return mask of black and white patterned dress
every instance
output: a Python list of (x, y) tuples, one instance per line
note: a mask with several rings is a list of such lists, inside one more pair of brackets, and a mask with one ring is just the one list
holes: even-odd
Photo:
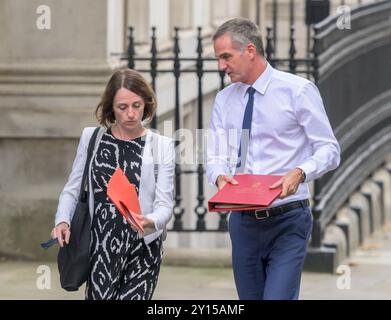
[(161, 237), (147, 245), (129, 225), (107, 196), (107, 183), (118, 167), (122, 169), (131, 183), (135, 184), (138, 194), (142, 160), (142, 151), (146, 141), (141, 137), (128, 141), (116, 139), (109, 128), (102, 138), (92, 165), (92, 183), (94, 195), (94, 214), (91, 231), (91, 272), (86, 284), (86, 299), (97, 299), (144, 300), (151, 299), (156, 286), (162, 257), (162, 242)]

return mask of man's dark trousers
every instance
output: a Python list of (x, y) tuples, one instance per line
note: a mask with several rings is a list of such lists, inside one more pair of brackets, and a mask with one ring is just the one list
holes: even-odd
[(236, 287), (240, 299), (247, 300), (279, 300), (298, 299), (300, 287), (301, 274), (308, 243), (312, 228), (312, 216), (310, 208), (303, 205), (298, 208), (279, 215), (259, 220), (254, 215), (238, 212), (231, 212), (229, 220), (229, 229), (232, 245), (232, 260)]

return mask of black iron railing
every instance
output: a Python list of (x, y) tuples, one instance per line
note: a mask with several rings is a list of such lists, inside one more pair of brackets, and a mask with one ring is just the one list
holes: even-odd
[[(121, 59), (126, 60), (129, 68), (135, 69), (142, 73), (148, 73), (151, 79), (151, 86), (156, 90), (156, 80), (159, 74), (168, 73), (172, 74), (175, 80), (174, 91), (174, 129), (176, 133), (181, 127), (181, 120), (180, 85), (181, 75), (185, 73), (191, 73), (196, 75), (197, 79), (197, 129), (204, 129), (203, 121), (204, 117), (203, 111), (204, 107), (203, 101), (205, 93), (203, 89), (203, 78), (206, 73), (218, 73), (221, 82), (215, 86), (223, 89), (225, 85), (225, 74), (217, 69), (217, 63), (215, 68), (205, 68), (205, 62), (217, 61), (214, 57), (203, 56), (204, 48), (202, 34), (202, 27), (198, 28), (197, 40), (194, 57), (184, 57), (180, 55), (181, 50), (180, 45), (179, 28), (174, 28), (173, 47), (171, 57), (161, 57), (157, 49), (156, 27), (152, 27), (150, 54), (148, 57), (139, 57), (136, 52), (134, 35), (134, 29), (129, 27), (128, 49), (126, 54), (122, 55)], [(193, 170), (183, 170), (179, 160), (177, 158), (175, 172), (175, 196), (173, 231), (198, 231), (223, 232), (227, 231), (227, 213), (221, 213), (219, 219), (218, 227), (215, 229), (207, 228), (205, 218), (207, 211), (205, 200), (204, 182), (205, 172), (204, 165), (199, 162)], [(277, 58), (274, 54), (274, 48), (272, 34), (272, 28), (267, 28), (266, 57), (271, 65), (278, 68), (292, 73), (304, 75), (308, 78), (313, 78), (316, 73), (316, 64), (312, 58), (296, 58), (295, 29), (293, 25), (290, 30), (290, 37), (289, 58)], [(184, 174), (195, 174), (198, 187), (197, 200), (197, 204), (194, 209), (197, 219), (195, 228), (185, 228), (183, 225), (183, 215), (186, 211), (182, 206), (183, 196), (183, 191), (181, 177)], [(138, 68), (137, 63), (149, 62), (149, 68)], [(151, 128), (156, 128), (158, 119), (155, 116), (151, 124)], [(171, 68), (163, 67), (159, 65), (163, 63), (167, 66), (167, 62), (171, 62)], [(200, 158), (204, 151), (198, 148), (197, 153)], [(187, 64), (183, 68), (183, 63)], [(176, 143), (179, 144), (178, 138)]]
[[(329, 47), (344, 41), (341, 33), (348, 35), (353, 33), (347, 30), (338, 32), (335, 18), (330, 22), (320, 23), (310, 32), (312, 36), (307, 39), (307, 51), (304, 57), (297, 57), (297, 42), (295, 38), (294, 14), (293, 9), (294, 0), (290, 4), (291, 25), (287, 58), (281, 58), (276, 54), (275, 45), (275, 29), (268, 27), (266, 31), (266, 38), (265, 55), (270, 64), (278, 69), (303, 76), (311, 80), (319, 86), (324, 100), (326, 109), (334, 129), (344, 130), (336, 127), (348, 116), (352, 115), (355, 111), (364, 101), (351, 99), (352, 93), (348, 92), (337, 97), (334, 92), (341, 89), (341, 85), (326, 72), (333, 68), (324, 56), (332, 57), (333, 51)], [(213, 90), (225, 87), (225, 75), (217, 69), (217, 62), (215, 68), (205, 67), (217, 59), (204, 55), (204, 40), (202, 36), (202, 29), (198, 27), (197, 42), (195, 46), (195, 56), (186, 58), (181, 55), (179, 29), (175, 27), (171, 56), (162, 56), (157, 49), (156, 28), (152, 28), (150, 56), (139, 56), (136, 52), (132, 26), (130, 28), (127, 54), (121, 54), (121, 59), (126, 60), (128, 67), (150, 75), (152, 88), (157, 91), (156, 80), (160, 74), (173, 74), (175, 81), (173, 93), (174, 97), (174, 119), (175, 133), (181, 128), (181, 120), (180, 83), (182, 75), (190, 73), (197, 77), (197, 129), (203, 129), (204, 107), (203, 101), (206, 92), (203, 87), (203, 80), (206, 73), (216, 73), (220, 79)], [(202, 163), (197, 164), (191, 169), (184, 169), (180, 162), (176, 160), (175, 177), (175, 197), (173, 230), (182, 232), (199, 231), (227, 232), (227, 213), (221, 213), (217, 229), (208, 228), (205, 221), (207, 210), (205, 198), (204, 181), (205, 171)], [(349, 195), (339, 191), (327, 191), (333, 189), (329, 187), (338, 179), (338, 174), (332, 173), (314, 182), (314, 225), (312, 237), (312, 247), (320, 247), (326, 225)], [(183, 206), (183, 192), (182, 175), (195, 175), (198, 189), (196, 197), (197, 203), (194, 212), (197, 218), (196, 225), (192, 228), (183, 227), (183, 215), (188, 213)], [(378, 4), (364, 6), (355, 10), (359, 17), (364, 13), (370, 15), (375, 10), (379, 18), (374, 17), (373, 22), (386, 20), (383, 16), (388, 13), (381, 9), (382, 4), (389, 1), (378, 1)], [(343, 150), (343, 161), (345, 156), (354, 158), (355, 152), (351, 153), (351, 146), (358, 145), (362, 140), (356, 139), (355, 143), (350, 143), (350, 149)], [(361, 29), (370, 28), (365, 19), (357, 19)], [(347, 98), (352, 100), (349, 110), (342, 111), (347, 106), (340, 101)], [(151, 127), (156, 128), (158, 119), (154, 117)], [(358, 82), (358, 77), (349, 80), (352, 85)], [(350, 65), (346, 64), (340, 70), (349, 70)], [(372, 97), (382, 92), (376, 92), (373, 85), (374, 91), (370, 93)], [(275, 11), (273, 15), (277, 16), (277, 2), (275, 1)], [(204, 150), (198, 148), (197, 153), (202, 155)], [(358, 96), (365, 96), (368, 92), (360, 92)], [(375, 133), (375, 128), (368, 133)], [(273, 25), (277, 26), (277, 22), (273, 21)], [(344, 71), (346, 77), (349, 73)], [(361, 69), (357, 64), (357, 70)], [(344, 190), (350, 189), (345, 186)], [(342, 52), (333, 52), (339, 54)]]

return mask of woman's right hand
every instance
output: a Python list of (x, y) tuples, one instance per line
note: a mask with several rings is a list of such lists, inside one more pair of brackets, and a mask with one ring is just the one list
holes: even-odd
[(51, 236), (54, 239), (56, 239), (57, 237), (60, 247), (63, 247), (64, 245), (64, 240), (67, 245), (69, 243), (70, 235), (70, 231), (68, 223), (62, 222), (52, 229)]

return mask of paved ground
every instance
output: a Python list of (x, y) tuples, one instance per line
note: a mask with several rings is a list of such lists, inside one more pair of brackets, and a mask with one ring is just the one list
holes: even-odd
[[(335, 275), (316, 273), (303, 273), (302, 282), (301, 299), (391, 299), (391, 230), (386, 230), (372, 238), (346, 262), (347, 265), (343, 275)], [(225, 267), (216, 268), (206, 267), (179, 267), (163, 265), (154, 299), (180, 300), (185, 299), (237, 299), (231, 268)], [(72, 293), (65, 292), (59, 286), (58, 274), (55, 263), (19, 262), (4, 261), (0, 262), (0, 299), (84, 299), (83, 291)], [(51, 275), (43, 280), (41, 271), (51, 269)], [(44, 266), (42, 270), (38, 268), (40, 264)], [(46, 284), (51, 289), (43, 289)]]

